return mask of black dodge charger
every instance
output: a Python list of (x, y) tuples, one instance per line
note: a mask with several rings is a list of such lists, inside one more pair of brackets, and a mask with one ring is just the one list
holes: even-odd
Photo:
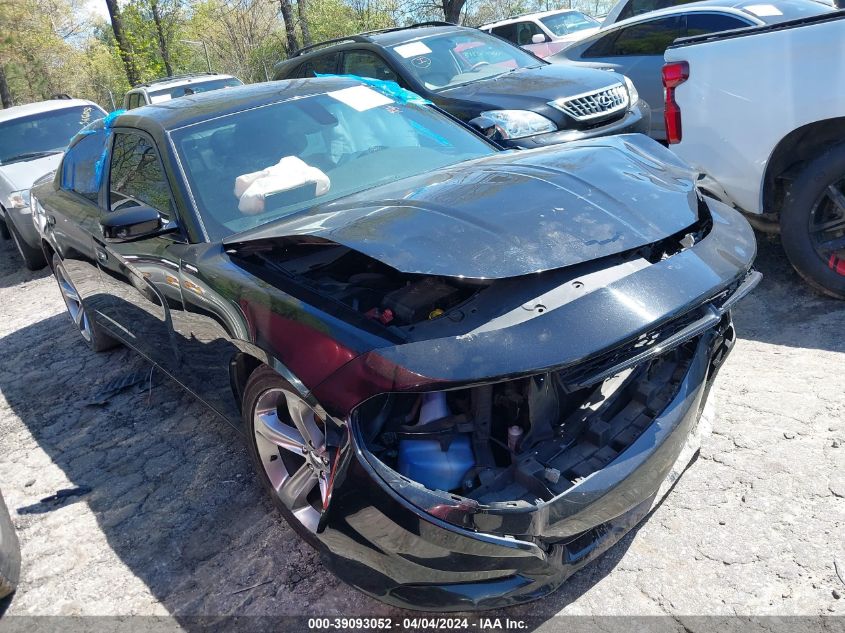
[(549, 593), (643, 518), (692, 437), (711, 382), (734, 342), (730, 307), (756, 284), (754, 235), (740, 214), (697, 193), (692, 172), (658, 144), (640, 135), (610, 137), (527, 151), (503, 150), (449, 116), (399, 91), (384, 91), (345, 78), (291, 80), (207, 93), (121, 113), (89, 126), (73, 140), (56, 175), (33, 189), (33, 215), (73, 322), (95, 352), (122, 342), (138, 351), (243, 432), (260, 479), (283, 515), (344, 581), (386, 602), (416, 609), (461, 610), (522, 603)]

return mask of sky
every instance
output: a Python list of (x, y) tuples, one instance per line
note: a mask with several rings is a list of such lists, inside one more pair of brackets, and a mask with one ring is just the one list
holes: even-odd
[(108, 21), (109, 17), (105, 0), (85, 0), (82, 7), (89, 13), (101, 17)]

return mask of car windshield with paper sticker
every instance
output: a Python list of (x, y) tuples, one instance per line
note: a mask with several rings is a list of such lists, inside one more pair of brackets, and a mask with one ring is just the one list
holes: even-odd
[(481, 32), (456, 31), (422, 38), (415, 41), (397, 45), (389, 49), (397, 62), (406, 68), (431, 91), (439, 91), (495, 76), (518, 69), (538, 66), (543, 63), (528, 53), (497, 38)]
[(289, 215), (305, 212), (312, 207), (386, 183), (494, 153), (495, 148), (465, 128), (427, 106), (399, 102), (363, 84), (238, 112), (173, 131), (172, 136), (204, 224), (213, 240)]

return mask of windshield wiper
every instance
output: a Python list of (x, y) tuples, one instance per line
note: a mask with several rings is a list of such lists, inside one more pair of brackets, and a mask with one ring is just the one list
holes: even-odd
[(18, 162), (26, 160), (30, 160), (41, 157), (61, 153), (65, 150), (59, 149), (54, 149), (52, 150), (47, 150), (35, 152), (30, 152), (17, 155), (2, 161), (2, 164), (8, 164), (14, 162)]

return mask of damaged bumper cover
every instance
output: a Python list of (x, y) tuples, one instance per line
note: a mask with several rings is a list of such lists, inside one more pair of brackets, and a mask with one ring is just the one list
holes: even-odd
[[(452, 610), (492, 608), (529, 601), (550, 593), (579, 568), (605, 551), (646, 516), (658, 497), (665, 493), (667, 476), (677, 477), (693, 454), (698, 422), (712, 381), (735, 341), (729, 309), (761, 279), (751, 268), (756, 249), (753, 233), (737, 212), (708, 199), (714, 225), (706, 237), (691, 248), (620, 279), (538, 318), (501, 331), (402, 345), (377, 351), (349, 363), (337, 373), (358, 392), (397, 391), (443, 389), (547, 371), (559, 371), (572, 386), (588, 385), (684, 346), (684, 361), (678, 367), (672, 393), (637, 434), (610, 462), (580, 478), (563, 493), (532, 505), (518, 502), (487, 504), (447, 492), (431, 490), (401, 476), (367, 451), (358, 425), (352, 424), (351, 443), (318, 537), (332, 555), (327, 562), (343, 580), (380, 599), (406, 608)], [(334, 405), (348, 404), (342, 392)], [(318, 397), (329, 399), (328, 390)]]

